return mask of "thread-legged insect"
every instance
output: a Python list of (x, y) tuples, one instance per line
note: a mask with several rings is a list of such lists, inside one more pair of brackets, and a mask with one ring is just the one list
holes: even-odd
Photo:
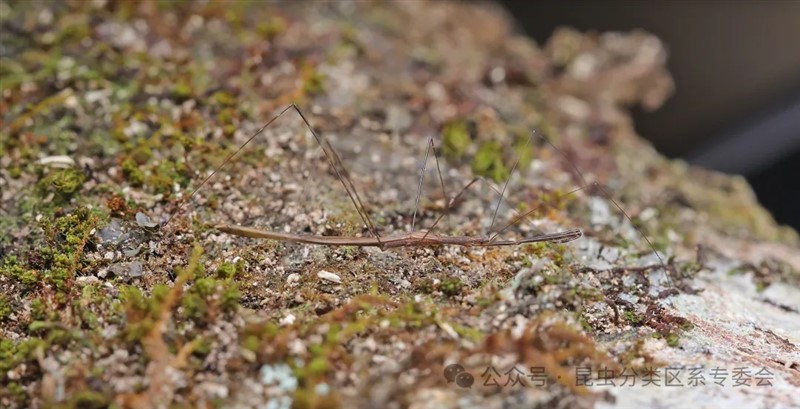
[[(250, 136), (239, 148), (225, 158), (189, 195), (184, 197), (178, 204), (179, 212), (187, 201), (192, 199), (200, 189), (251, 142), (283, 115), (291, 111), (296, 112), (321, 148), (336, 177), (341, 183), (361, 220), (369, 233), (370, 237), (342, 236), (329, 236), (280, 232), (259, 229), (229, 224), (223, 224), (215, 226), (218, 231), (245, 237), (269, 239), (281, 241), (334, 246), (370, 246), (384, 249), (402, 247), (416, 247), (438, 245), (450, 245), (484, 247), (501, 246), (511, 246), (539, 242), (566, 242), (581, 238), (582, 232), (578, 229), (570, 229), (554, 233), (544, 233), (521, 239), (507, 240), (500, 239), (499, 235), (542, 208), (547, 203), (519, 213), (509, 223), (493, 232), (492, 231), (501, 203), (505, 198), (505, 193), (511, 177), (499, 189), (489, 184), (492, 189), (499, 197), (493, 212), (488, 234), (476, 236), (452, 236), (433, 232), (443, 218), (449, 213), (451, 206), (459, 200), (463, 194), (479, 182), (487, 182), (482, 178), (474, 178), (468, 183), (451, 199), (447, 196), (436, 149), (432, 137), (428, 141), (423, 166), (418, 185), (410, 232), (381, 236), (365, 207), (361, 198), (340, 158), (327, 139), (321, 136), (313, 127), (305, 115), (295, 104), (290, 104)], [(429, 156), (433, 153), (445, 202), (444, 212), (425, 230), (415, 231), (423, 180)], [(610, 200), (619, 212), (629, 221), (648, 244), (666, 271), (666, 266), (651, 242), (633, 222), (617, 201), (615, 201), (603, 186), (595, 182), (588, 182), (576, 165), (570, 163), (572, 171), (583, 184), (579, 187), (560, 195), (557, 199), (571, 195), (583, 190), (591, 189)], [(541, 137), (550, 147), (566, 158), (565, 154), (546, 138)], [(518, 167), (518, 159), (511, 168), (511, 174)], [(165, 223), (169, 223), (176, 211)]]

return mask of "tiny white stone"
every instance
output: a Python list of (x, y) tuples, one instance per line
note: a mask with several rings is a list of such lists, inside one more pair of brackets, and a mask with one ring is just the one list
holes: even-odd
[(459, 336), (457, 332), (453, 329), (451, 325), (445, 322), (441, 322), (440, 321), (439, 326), (448, 336), (455, 340), (459, 340)]
[(37, 162), (42, 165), (48, 165), (57, 168), (68, 168), (76, 165), (75, 161), (71, 157), (67, 156), (60, 155), (58, 156), (50, 156), (42, 158)]
[(75, 281), (79, 285), (87, 285), (92, 283), (96, 283), (100, 281), (97, 277), (93, 276), (79, 276), (81, 277), (77, 277)]
[(337, 275), (331, 272), (326, 271), (324, 270), (320, 270), (317, 274), (317, 276), (321, 279), (339, 284), (341, 284), (341, 278)]
[(296, 318), (293, 314), (290, 313), (283, 318), (279, 320), (279, 324), (282, 326), (286, 326), (291, 325), (295, 322)]

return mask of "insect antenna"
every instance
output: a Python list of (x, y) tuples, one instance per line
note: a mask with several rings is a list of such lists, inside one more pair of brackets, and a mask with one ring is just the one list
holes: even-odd
[[(569, 164), (573, 174), (578, 176), (582, 184), (580, 188), (574, 190), (563, 195), (559, 195), (559, 198), (575, 193), (580, 190), (589, 189), (588, 191), (599, 191), (604, 198), (610, 201), (644, 240), (648, 245), (658, 260), (660, 264), (664, 269), (669, 285), (673, 286), (669, 268), (660, 255), (651, 241), (640, 227), (636, 226), (632, 219), (622, 207), (612, 196), (606, 188), (606, 187), (594, 181), (589, 183), (583, 174), (574, 162), (569, 160), (566, 154), (544, 135), (533, 130), (532, 135), (536, 134), (540, 138), (548, 145), (562, 156)], [(507, 226), (499, 232), (502, 232)]]
[(250, 136), (238, 149), (226, 157), (221, 164), (216, 167), (209, 175), (205, 177), (197, 187), (193, 189), (191, 193), (180, 200), (177, 205), (177, 208), (162, 225), (163, 227), (170, 223), (173, 218), (178, 214), (181, 213), (187, 202), (191, 200), (201, 188), (225, 166), (254, 139), (275, 121), (285, 113), (291, 109), (294, 104), (285, 108)]

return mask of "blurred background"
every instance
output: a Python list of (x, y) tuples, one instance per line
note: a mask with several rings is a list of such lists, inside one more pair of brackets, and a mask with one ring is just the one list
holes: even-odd
[(680, 2), (662, 0), (647, 2), (612, 0), (578, 2), (542, 1), (534, 3), (504, 0), (502, 4), (517, 21), (519, 29), (543, 45), (558, 26), (570, 26), (582, 31), (626, 31), (642, 29), (659, 36), (669, 50), (668, 68), (676, 83), (674, 95), (654, 113), (634, 108), (634, 117), (638, 133), (650, 140), (659, 151), (672, 158), (682, 158), (695, 165), (726, 172), (744, 175), (752, 185), (760, 202), (772, 212), (778, 222), (800, 228), (800, 1), (749, 1), (727, 0)]

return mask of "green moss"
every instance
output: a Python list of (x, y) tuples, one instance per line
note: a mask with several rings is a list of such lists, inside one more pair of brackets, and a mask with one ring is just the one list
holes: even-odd
[(234, 312), (238, 307), (241, 294), (236, 283), (210, 278), (201, 278), (196, 280), (194, 284), (183, 297), (181, 301), (184, 311), (185, 316), (199, 322), (206, 322), (208, 317), (218, 310), (227, 313)]
[(43, 340), (36, 338), (32, 338), (16, 342), (6, 338), (0, 341), (0, 383), (7, 381), (7, 372), (21, 364), (35, 359), (35, 354), (37, 349), (46, 345)]
[(280, 17), (274, 16), (265, 20), (259, 21), (256, 27), (257, 32), (263, 37), (267, 39), (270, 39), (282, 33), (286, 30), (286, 21)]
[(484, 341), (486, 334), (480, 330), (473, 327), (469, 327), (456, 324), (451, 322), (450, 325), (456, 332), (460, 336), (469, 340), (476, 343), (480, 343)]
[(180, 101), (188, 99), (192, 97), (192, 87), (188, 82), (180, 81), (173, 87), (172, 96)]
[(502, 148), (498, 142), (492, 141), (487, 141), (481, 145), (472, 162), (471, 166), (474, 174), (489, 178), (497, 182), (501, 182), (507, 179), (509, 175), (509, 170), (505, 166), (502, 152)]
[(305, 369), (305, 374), (308, 376), (319, 376), (323, 375), (328, 372), (329, 368), (329, 364), (327, 359), (323, 356), (316, 356), (308, 363)]
[(128, 157), (121, 165), (123, 174), (131, 185), (131, 186), (138, 187), (143, 186), (145, 178), (144, 174), (134, 160)]
[(48, 283), (54, 286), (57, 290), (61, 292), (65, 292), (69, 290), (70, 286), (70, 282), (72, 275), (68, 269), (64, 268), (53, 268), (45, 272), (45, 278)]
[(634, 326), (640, 326), (643, 322), (644, 321), (643, 317), (637, 315), (632, 311), (624, 311), (623, 316), (627, 322)]
[(581, 327), (585, 332), (590, 333), (594, 330), (593, 329), (591, 325), (586, 318), (586, 317), (579, 313), (578, 317), (578, 321)]
[(242, 343), (242, 348), (243, 348), (252, 352), (258, 352), (260, 348), (261, 343), (258, 337), (254, 335), (247, 335)]
[(131, 184), (140, 184), (144, 182), (149, 186), (157, 193), (169, 195), (176, 184), (185, 187), (189, 184), (188, 170), (183, 162), (176, 163), (168, 161), (164, 161), (158, 164), (157, 168), (145, 179), (138, 166), (133, 170), (130, 169), (131, 165), (127, 160), (123, 166), (123, 170)]
[[(8, 169), (9, 175), (12, 179), (16, 179), (20, 177), (22, 173), (22, 168), (18, 166), (13, 166)], [(3, 156), (1, 155), (0, 155), (1, 158)]]
[(127, 324), (124, 329), (125, 338), (129, 341), (138, 341), (149, 332), (159, 316), (161, 310), (161, 306), (170, 290), (166, 285), (158, 284), (153, 287), (150, 297), (146, 297), (139, 288), (132, 286), (125, 286), (120, 289), (120, 298), (124, 306), (125, 313)]
[(238, 128), (234, 125), (232, 124), (228, 124), (223, 126), (223, 134), (227, 137), (232, 137), (235, 133)]
[(679, 344), (679, 335), (675, 333), (670, 333), (665, 337), (667, 344), (671, 347), (677, 347)]
[(99, 216), (86, 207), (78, 207), (71, 213), (59, 216), (53, 219), (45, 218), (39, 221), (45, 236), (47, 245), (40, 248), (38, 252), (38, 256), (45, 267), (41, 272), (47, 283), (55, 287), (62, 295), (68, 293), (76, 271), (82, 269), (87, 261), (82, 258), (85, 244), (89, 241), (93, 231), (99, 222)]
[(239, 305), (241, 297), (241, 293), (237, 284), (228, 284), (223, 287), (223, 290), (221, 296), (221, 307), (224, 312), (235, 312)]
[(201, 357), (205, 357), (210, 353), (211, 349), (211, 343), (204, 339), (198, 339), (193, 341), (192, 350), (192, 354)]
[(232, 94), (228, 92), (224, 91), (216, 91), (210, 98), (211, 102), (217, 105), (227, 107), (231, 107), (235, 106), (237, 102), (236, 97)]
[(451, 297), (460, 294), (462, 290), (463, 286), (463, 282), (458, 278), (450, 278), (443, 280), (440, 284), (440, 289), (446, 296)]
[(15, 256), (7, 256), (0, 268), (0, 276), (8, 277), (10, 279), (22, 285), (26, 289), (30, 289), (39, 282), (39, 274), (34, 270), (28, 269), (22, 266), (22, 265)]
[(217, 269), (215, 273), (217, 278), (227, 280), (235, 278), (239, 274), (240, 268), (242, 265), (241, 263), (237, 263), (223, 262)]
[(454, 121), (445, 125), (442, 132), (443, 138), (443, 153), (448, 160), (458, 160), (465, 154), (471, 142), (471, 139), (467, 123), (463, 121)]
[(325, 93), (325, 77), (320, 73), (316, 70), (312, 68), (307, 68), (303, 76), (303, 90), (306, 95), (317, 95)]
[(109, 408), (112, 403), (110, 397), (108, 397), (99, 392), (87, 390), (85, 390), (75, 394), (70, 400), (61, 404), (52, 407), (59, 409), (100, 409)]
[(679, 344), (680, 335), (676, 332), (671, 331), (666, 333), (658, 332), (654, 333), (652, 336), (657, 339), (664, 339), (669, 347), (677, 347)]
[(78, 191), (86, 180), (86, 176), (81, 170), (73, 168), (66, 168), (52, 171), (42, 178), (37, 184), (37, 188), (41, 195), (52, 193), (57, 194), (64, 198), (68, 198)]
[(151, 147), (145, 144), (141, 144), (130, 153), (129, 158), (133, 160), (139, 166), (147, 164), (151, 160), (153, 156), (153, 152)]
[(199, 295), (195, 294), (185, 294), (182, 298), (181, 303), (182, 308), (183, 306), (183, 314), (187, 317), (194, 320), (201, 320), (205, 317), (207, 310), (207, 305)]
[(5, 321), (5, 319), (11, 315), (12, 311), (10, 303), (8, 300), (6, 295), (0, 293), (0, 322)]
[(31, 320), (45, 320), (47, 317), (47, 313), (45, 305), (41, 298), (37, 298), (32, 301), (30, 306), (31, 310)]
[(15, 382), (9, 382), (6, 387), (9, 394), (13, 399), (17, 401), (17, 403), (22, 403), (27, 401), (28, 395), (26, 391), (19, 383)]

